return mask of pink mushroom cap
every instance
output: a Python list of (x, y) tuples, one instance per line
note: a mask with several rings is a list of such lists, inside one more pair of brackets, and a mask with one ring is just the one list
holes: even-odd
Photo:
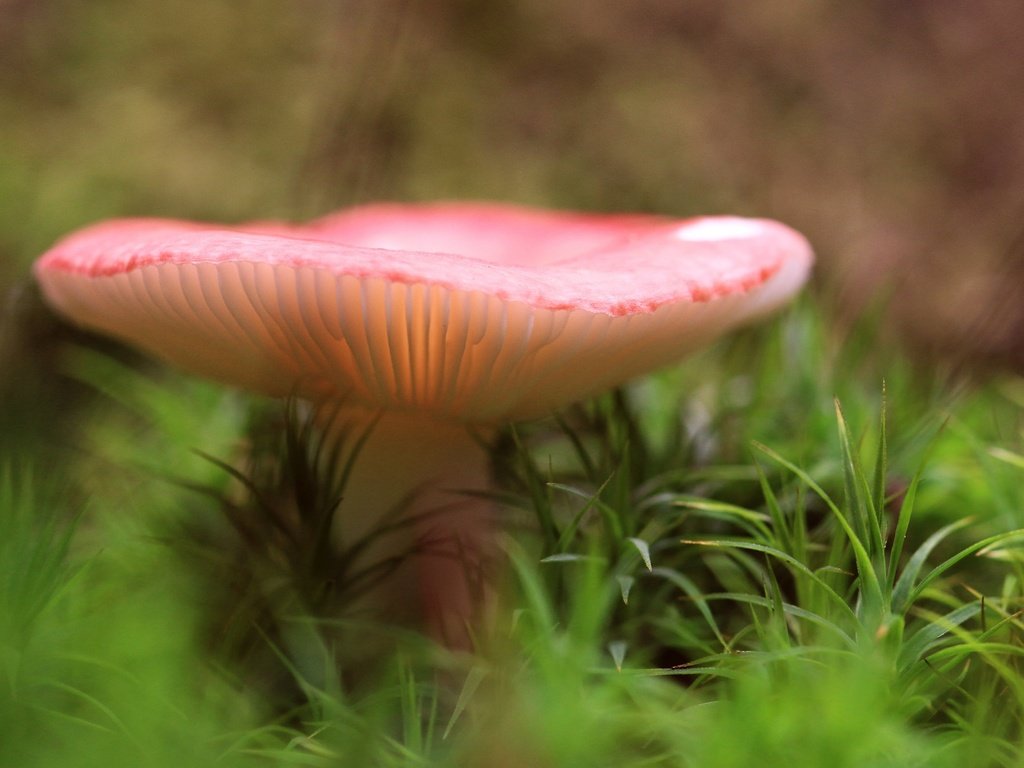
[(789, 300), (805, 282), (813, 259), (808, 242), (794, 230), (772, 220), (720, 217), (675, 220), (644, 216), (606, 216), (553, 212), (491, 204), (444, 203), (424, 205), (381, 204), (354, 208), (302, 225), (262, 222), (227, 227), (157, 219), (110, 220), (73, 233), (37, 260), (35, 274), (50, 305), (79, 324), (115, 336), (185, 369), (268, 395), (297, 394), (318, 401), (341, 399), (354, 407), (419, 412), (464, 422), (494, 422), (539, 415), (669, 363), (728, 330), (770, 312)]

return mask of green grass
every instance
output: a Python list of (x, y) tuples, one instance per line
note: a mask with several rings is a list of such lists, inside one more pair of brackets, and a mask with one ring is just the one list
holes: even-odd
[(5, 435), (0, 474), (0, 765), (593, 766), (1013, 766), (1021, 764), (1024, 705), (1022, 622), (1024, 495), (1024, 385), (1011, 378), (968, 387), (934, 371), (916, 370), (865, 327), (838, 336), (809, 302), (770, 325), (738, 336), (675, 369), (549, 419), (508, 429), (493, 449), (504, 513), (495, 616), (478, 628), (473, 653), (441, 650), (412, 631), (358, 620), (346, 613), (344, 558), (318, 547), (325, 514), (336, 514), (337, 480), (317, 471), (320, 446), (292, 409), (66, 341), (45, 362), (24, 360), (25, 382), (41, 364), (76, 392), (72, 408), (50, 403), (47, 423), (60, 425), (60, 449)]

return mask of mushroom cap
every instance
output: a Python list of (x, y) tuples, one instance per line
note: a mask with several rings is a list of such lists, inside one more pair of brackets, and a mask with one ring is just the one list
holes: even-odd
[(648, 216), (605, 216), (553, 212), (490, 204), (447, 203), (424, 205), (379, 204), (349, 209), (301, 226), (266, 221), (227, 227), (158, 219), (112, 219), (67, 236), (37, 261), (34, 272), (50, 304), (75, 322), (122, 339), (187, 370), (269, 395), (297, 394), (318, 401), (337, 399), (370, 409), (415, 410), (464, 421), (491, 422), (539, 415), (671, 362), (700, 345), (785, 303), (805, 282), (813, 257), (807, 241), (792, 229), (770, 220), (723, 217), (672, 220)]

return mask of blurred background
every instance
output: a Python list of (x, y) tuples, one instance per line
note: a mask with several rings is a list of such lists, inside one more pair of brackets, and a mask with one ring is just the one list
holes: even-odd
[(885, 332), (927, 355), (987, 365), (1024, 366), (1024, 304), (1019, 297), (1024, 265), (1024, 60), (1020, 52), (1024, 5), (1016, 0), (495, 0), (226, 0), (0, 0), (0, 283), (6, 332), (0, 342), (0, 369), (46, 347), (28, 288), (29, 263), (61, 234), (99, 218), (128, 215), (167, 216), (232, 221), (272, 217), (303, 219), (364, 200), (482, 198), (597, 211), (645, 211), (680, 216), (724, 212), (780, 218), (808, 234), (820, 255), (818, 286), (845, 317), (880, 299), (889, 303)]

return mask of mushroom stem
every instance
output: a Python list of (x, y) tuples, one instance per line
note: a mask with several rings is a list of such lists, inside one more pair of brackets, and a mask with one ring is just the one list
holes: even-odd
[(356, 457), (332, 531), (333, 543), (340, 553), (353, 552), (349, 573), (380, 567), (382, 572), (394, 567), (377, 587), (370, 587), (354, 601), (355, 608), (413, 625), (424, 625), (429, 634), (450, 647), (464, 647), (468, 641), (467, 626), (481, 603), (484, 567), (487, 559), (492, 527), (492, 505), (478, 494), (489, 487), (489, 457), (481, 434), (472, 434), (463, 424), (422, 414), (386, 411), (382, 415), (351, 411), (333, 422), (350, 436), (370, 430)]

